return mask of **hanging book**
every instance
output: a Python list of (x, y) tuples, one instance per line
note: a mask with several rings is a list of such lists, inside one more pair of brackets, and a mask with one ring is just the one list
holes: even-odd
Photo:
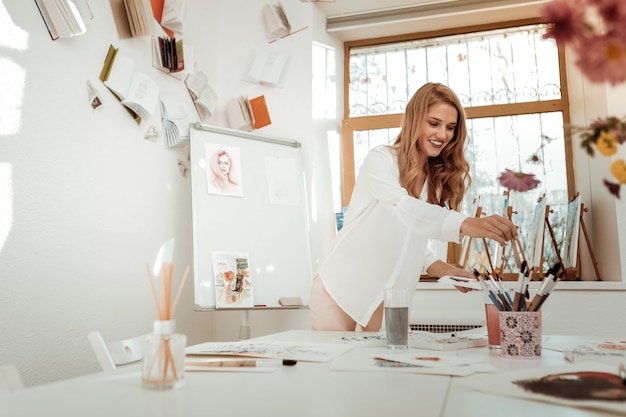
[(198, 111), (200, 118), (203, 119), (207, 116), (211, 116), (213, 114), (218, 98), (217, 94), (208, 82), (208, 76), (203, 72), (197, 69), (195, 72), (188, 74), (185, 80), (185, 84)]
[(186, 10), (186, 0), (164, 0), (160, 23), (163, 27), (181, 36), (183, 32), (183, 21)]
[(226, 114), (229, 125), (230, 128), (239, 130), (250, 131), (253, 129), (254, 121), (250, 107), (249, 100), (245, 97), (241, 96), (233, 99), (226, 103)]
[(283, 7), (280, 3), (272, 4), (268, 3), (263, 8), (262, 12), (267, 36), (269, 40), (274, 40), (284, 36), (288, 35), (291, 29), (291, 26), (288, 20)]
[(217, 308), (229, 308), (254, 307), (252, 292), (252, 281), (250, 273), (248, 253), (212, 252), (213, 262), (214, 284)]
[(240, 130), (249, 131), (263, 127), (272, 123), (269, 115), (269, 111), (264, 96), (260, 96), (249, 100), (247, 97), (242, 96), (230, 100), (226, 105), (226, 113), (230, 128)]
[(165, 35), (165, 31), (160, 26), (153, 14), (152, 6), (150, 0), (123, 0), (126, 13), (131, 34), (132, 37), (136, 37), (152, 35), (154, 34)]
[(174, 73), (183, 71), (185, 68), (184, 49), (183, 40), (164, 36), (152, 36), (152, 66), (166, 73)]
[(93, 18), (90, 8), (86, 0), (35, 0), (36, 5), (51, 37), (53, 41), (60, 38), (67, 38), (80, 35), (86, 32), (86, 28), (85, 21)]
[(253, 129), (258, 129), (266, 126), (271, 124), (271, 121), (268, 108), (266, 103), (265, 96), (261, 94), (261, 96), (256, 97), (249, 100), (251, 110), (254, 122), (253, 125)]
[(104, 84), (120, 101), (128, 110), (134, 118), (137, 123), (149, 119), (157, 108), (159, 99), (159, 87), (149, 76), (136, 70), (135, 66), (132, 60), (120, 53), (118, 53), (119, 49), (110, 45), (101, 73), (99, 78)]
[(284, 70), (288, 60), (288, 54), (265, 51), (259, 51), (254, 58), (248, 74), (251, 80), (260, 84), (275, 87), (280, 86)]
[(188, 143), (190, 136), (190, 121), (182, 101), (177, 95), (164, 92), (161, 96), (161, 115), (163, 124), (164, 138), (166, 148), (182, 146)]

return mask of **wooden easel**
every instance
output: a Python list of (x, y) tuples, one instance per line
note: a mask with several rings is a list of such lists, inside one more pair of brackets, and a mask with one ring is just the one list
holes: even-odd
[[(583, 218), (583, 214), (589, 210), (585, 207), (583, 202), (581, 203), (580, 226), (583, 232), (587, 246), (592, 262), (596, 278), (596, 280), (601, 281), (601, 280), (598, 264), (594, 252), (592, 248), (591, 243), (587, 229)], [(580, 256), (578, 256), (577, 263), (577, 268), (580, 273)]]
[[(493, 261), (489, 250), (489, 246), (486, 238), (482, 238), (486, 255), (490, 270), (490, 272), (495, 273), (499, 272), (503, 279), (507, 280), (508, 277), (505, 277), (504, 272), (505, 255), (508, 244), (502, 249), (502, 255), (500, 260), (496, 259), (496, 260), (501, 262), (499, 270), (497, 269), (498, 265)], [(516, 239), (510, 242), (517, 266), (521, 268), (522, 261), (527, 261), (519, 239)], [(471, 248), (472, 237), (468, 237), (463, 247), (461, 254), (460, 264), (463, 269), (466, 269)], [(475, 217), (478, 218), (485, 214), (481, 206), (477, 206), (476, 210)], [(512, 207), (510, 205), (507, 209), (507, 215), (510, 221), (514, 212)], [(515, 273), (515, 277), (511, 279), (517, 279), (517, 273)]]
[[(545, 225), (548, 229), (553, 247), (559, 263), (563, 266), (563, 262), (560, 254), (560, 250), (557, 243), (554, 232), (549, 220), (549, 214), (553, 212), (548, 204), (545, 209), (544, 221)], [(543, 269), (544, 259), (545, 237), (545, 231), (542, 240), (540, 262), (538, 266), (533, 269), (531, 277), (533, 280), (538, 279), (543, 279), (546, 275)]]
[[(600, 273), (595, 254), (591, 245), (591, 241), (583, 218), (584, 213), (588, 211), (582, 202), (579, 218), (579, 226), (583, 233), (585, 240), (592, 262), (596, 278), (596, 280), (601, 281)], [(576, 266), (572, 268), (566, 268), (562, 280), (579, 280), (580, 278), (581, 267), (580, 254), (580, 235), (577, 243), (579, 248), (577, 257), (576, 258)], [(562, 265), (564, 265), (558, 245), (555, 237), (554, 232), (549, 220), (549, 214), (552, 212), (549, 206), (546, 206), (545, 219), (545, 223), (548, 228), (552, 242), (558, 261)], [(541, 261), (541, 265), (543, 265), (543, 248), (542, 246)], [(576, 193), (574, 197), (570, 202), (571, 203), (580, 194)], [(545, 275), (541, 270), (541, 278)]]
[[(462, 247), (459, 262), (460, 266), (464, 269), (466, 269), (469, 260), (469, 256), (471, 251), (471, 246), (473, 238), (468, 235)], [(482, 206), (477, 206), (475, 214), (475, 217), (478, 218), (482, 216)], [(487, 251), (488, 260), (491, 268), (491, 260), (489, 257), (489, 252)]]
[[(500, 249), (501, 257), (497, 262), (499, 263), (495, 265), (496, 275), (500, 275), (503, 280), (518, 280), (518, 275), (517, 271), (511, 271), (511, 273), (506, 273), (505, 268), (507, 248), (510, 244), (518, 271), (521, 268), (522, 262), (527, 262), (526, 256), (520, 241), (519, 238), (506, 242), (505, 246)], [(507, 206), (506, 213), (507, 218), (512, 221), (512, 215), (517, 212), (514, 211), (512, 206)]]

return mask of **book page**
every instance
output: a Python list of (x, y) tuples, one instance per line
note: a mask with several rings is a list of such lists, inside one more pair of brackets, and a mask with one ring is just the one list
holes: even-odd
[(279, 86), (283, 72), (287, 63), (288, 58), (287, 54), (266, 51), (262, 51), (257, 53), (249, 72), (249, 76), (255, 81), (265, 85), (274, 86)]
[(135, 72), (132, 78), (127, 94), (122, 103), (140, 115), (142, 119), (149, 119), (154, 112), (157, 106), (159, 98), (159, 87), (152, 79), (145, 74), (139, 72)]
[(135, 69), (135, 66), (132, 60), (120, 53), (117, 53), (113, 62), (107, 79), (104, 83), (120, 100), (124, 100), (128, 94)]
[(214, 90), (207, 84), (195, 101), (195, 104), (202, 107), (204, 111), (206, 111), (210, 117), (213, 113), (217, 104), (218, 97)]
[(208, 79), (207, 75), (201, 71), (197, 71), (189, 74), (185, 79), (185, 83), (194, 100), (198, 98), (201, 94), (203, 89), (207, 85)]
[(183, 20), (185, 12), (185, 7), (186, 3), (182, 0), (164, 0), (163, 10), (161, 20), (161, 25), (168, 29), (181, 35), (183, 31)]
[(267, 33), (268, 39), (276, 39), (285, 36), (289, 33), (290, 27), (288, 23), (287, 18), (280, 4), (276, 5), (266, 4), (263, 9), (263, 15)]

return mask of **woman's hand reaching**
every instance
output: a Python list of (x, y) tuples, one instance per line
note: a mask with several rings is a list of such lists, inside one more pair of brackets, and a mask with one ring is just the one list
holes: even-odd
[(507, 218), (495, 214), (487, 217), (468, 217), (461, 225), (461, 233), (474, 238), (488, 238), (497, 241), (500, 245), (504, 246), (507, 241), (517, 239), (518, 234), (516, 226)]

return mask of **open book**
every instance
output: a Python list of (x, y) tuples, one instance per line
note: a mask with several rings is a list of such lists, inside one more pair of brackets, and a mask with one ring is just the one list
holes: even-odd
[(104, 84), (120, 101), (129, 111), (137, 123), (150, 118), (157, 107), (159, 98), (159, 87), (149, 76), (136, 70), (135, 66), (132, 60), (123, 54), (117, 52), (120, 50), (110, 45), (101, 73), (99, 78)]
[(288, 35), (291, 29), (291, 26), (286, 15), (283, 7), (280, 3), (272, 4), (269, 3), (264, 6), (262, 11), (266, 32), (269, 40), (274, 40)]
[(158, 27), (159, 25), (154, 16), (150, 0), (123, 0), (132, 37), (145, 36), (164, 32)]
[(185, 145), (189, 142), (190, 134), (190, 120), (188, 116), (183, 103), (178, 96), (164, 92), (161, 96), (161, 113), (163, 125), (165, 146), (168, 148)]
[(216, 93), (208, 82), (208, 76), (203, 72), (197, 69), (195, 72), (188, 74), (185, 80), (185, 84), (198, 111), (200, 118), (204, 120), (204, 116), (211, 116), (214, 112), (218, 97)]
[(43, 19), (52, 40), (71, 37), (85, 33), (86, 29), (85, 21), (93, 19), (93, 15), (89, 6), (86, 0), (34, 0)]
[(259, 51), (255, 56), (248, 74), (251, 80), (260, 84), (274, 87), (278, 87), (281, 82), (282, 76), (288, 60), (288, 55), (283, 53), (264, 51)]
[(252, 99), (242, 96), (230, 100), (226, 105), (226, 113), (230, 128), (241, 130), (248, 131), (270, 125), (271, 121), (264, 95)]
[(160, 22), (163, 27), (175, 33), (179, 34), (183, 34), (183, 20), (186, 9), (186, 0), (163, 0), (163, 8)]
[(152, 35), (152, 66), (166, 73), (173, 73), (183, 71), (185, 67), (183, 40), (164, 36), (156, 36)]

